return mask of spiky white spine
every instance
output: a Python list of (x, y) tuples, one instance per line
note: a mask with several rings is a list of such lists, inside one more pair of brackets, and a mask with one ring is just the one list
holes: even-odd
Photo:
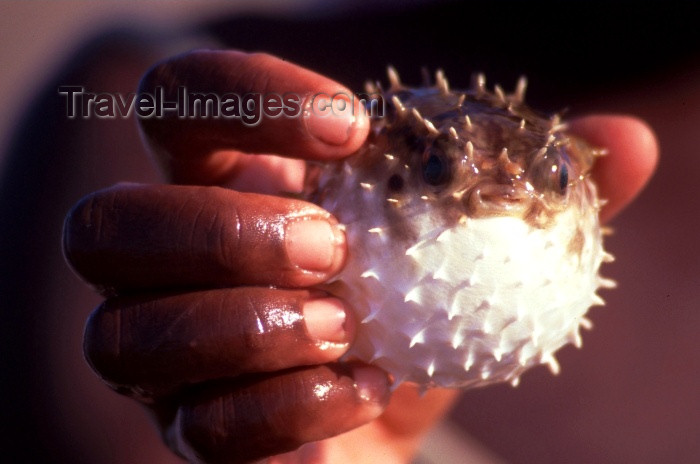
[[(387, 370), (393, 377), (395, 386), (407, 380), (423, 386), (469, 387), (504, 381), (517, 385), (521, 374), (533, 365), (546, 364), (555, 374), (560, 370), (553, 354), (566, 343), (581, 346), (580, 327), (591, 327), (585, 315), (590, 306), (603, 303), (595, 291), (611, 283), (598, 275), (598, 267), (609, 255), (603, 251), (596, 204), (584, 205), (583, 209), (572, 207), (558, 214), (549, 228), (536, 228), (515, 217), (466, 218), (452, 227), (440, 226), (440, 219), (428, 210), (413, 219), (420, 236), (416, 244), (393, 239), (387, 231), (392, 225), (362, 213), (376, 208), (376, 194), (367, 188), (351, 189), (356, 179), (350, 172), (337, 195), (328, 196), (322, 206), (344, 220), (350, 254), (343, 272), (338, 276), (340, 296), (351, 304), (361, 324), (348, 357), (373, 363)], [(570, 244), (577, 230), (582, 232), (584, 241), (580, 254), (571, 251)], [(589, 189), (596, 189), (588, 180)]]
[[(579, 202), (560, 212), (546, 228), (538, 228), (517, 217), (464, 218), (446, 227), (430, 205), (411, 218), (420, 238), (415, 242), (392, 239), (391, 225), (384, 221), (378, 202), (387, 201), (400, 207), (398, 199), (378, 197), (373, 185), (359, 180), (350, 165), (345, 163), (342, 187), (327, 193), (321, 205), (344, 221), (351, 256), (333, 287), (354, 309), (361, 322), (356, 341), (347, 356), (376, 364), (392, 374), (395, 387), (405, 381), (415, 382), (425, 389), (432, 386), (469, 387), (505, 381), (517, 386), (522, 372), (535, 365), (546, 364), (555, 375), (560, 370), (554, 352), (568, 343), (581, 347), (580, 328), (591, 329), (592, 323), (584, 316), (591, 306), (604, 304), (596, 290), (615, 286), (614, 281), (601, 277), (598, 271), (602, 262), (609, 262), (614, 258), (602, 248), (602, 236), (608, 232), (598, 224), (598, 212), (603, 202), (596, 199), (595, 187), (589, 179), (581, 178), (586, 193)], [(527, 81), (521, 77), (513, 94), (507, 96), (500, 86), (495, 86), (493, 95), (512, 112), (512, 105), (523, 103)], [(409, 113), (432, 133), (439, 131), (413, 107), (410, 112), (395, 95), (392, 102), (401, 113)], [(567, 128), (556, 115), (551, 122), (550, 137), (538, 155), (543, 155), (555, 139), (554, 134)], [(434, 85), (444, 94), (449, 93), (449, 85), (442, 71), (437, 71)], [(473, 86), (478, 95), (486, 93), (485, 76), (478, 74)], [(396, 70), (390, 67), (388, 71), (391, 89), (402, 87)], [(499, 158), (506, 168), (510, 167), (507, 148), (502, 148)], [(464, 130), (473, 131), (474, 126), (468, 114), (464, 116)], [(468, 156), (473, 156), (474, 146), (470, 140), (464, 145)], [(453, 126), (447, 132), (457, 140), (459, 135)], [(518, 130), (526, 131), (526, 119), (521, 119)], [(606, 151), (598, 149), (593, 155), (603, 156)], [(391, 162), (395, 156), (386, 153), (385, 158)], [(465, 95), (460, 96), (458, 107), (464, 102)]]

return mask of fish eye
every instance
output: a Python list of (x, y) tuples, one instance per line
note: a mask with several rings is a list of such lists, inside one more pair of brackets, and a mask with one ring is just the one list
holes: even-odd
[(566, 164), (562, 163), (559, 168), (559, 184), (560, 190), (562, 194), (566, 193), (569, 178), (568, 177), (568, 168)]
[(425, 153), (422, 165), (422, 173), (424, 181), (428, 184), (434, 186), (440, 186), (446, 184), (451, 179), (451, 167), (448, 158), (442, 151), (431, 148)]
[(558, 161), (559, 162), (552, 160), (544, 165), (549, 167), (547, 170), (547, 174), (544, 175), (541, 186), (545, 190), (549, 190), (561, 195), (565, 195), (567, 191), (569, 180), (569, 170), (566, 162), (562, 159)]
[(529, 175), (530, 181), (535, 188), (539, 193), (550, 192), (558, 195), (565, 196), (569, 187), (571, 165), (567, 153), (553, 148), (551, 150), (536, 158), (530, 168)]

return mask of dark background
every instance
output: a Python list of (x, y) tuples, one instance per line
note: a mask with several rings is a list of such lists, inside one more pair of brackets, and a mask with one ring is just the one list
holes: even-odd
[[(379, 7), (347, 1), (342, 8), (327, 7), (311, 17), (223, 16), (181, 32), (181, 36), (209, 36), (229, 47), (270, 52), (320, 72), (360, 91), (366, 78), (385, 80), (384, 69), (391, 62), (407, 84), (419, 84), (421, 67), (443, 68), (453, 87), (468, 86), (472, 72), (485, 71), (488, 84), (499, 83), (510, 90), (522, 73), (530, 82), (527, 98), (533, 106), (548, 111), (567, 109), (567, 117), (594, 112), (630, 112), (648, 120), (660, 136), (662, 156), (659, 172), (640, 199), (612, 223), (618, 233), (606, 242), (618, 261), (602, 271), (620, 282), (620, 289), (603, 294), (609, 304), (590, 313), (596, 327), (584, 336), (584, 350), (567, 347), (558, 355), (563, 373), (555, 378), (539, 367), (523, 377), (520, 387), (498, 386), (466, 392), (450, 419), (506, 460), (513, 463), (663, 462), (688, 463), (700, 461), (700, 311), (700, 221), (696, 188), (700, 165), (700, 18), (690, 3), (658, 2), (441, 2), (401, 5), (386, 1)], [(90, 191), (122, 180), (153, 181), (157, 179), (130, 121), (67, 121), (56, 87), (60, 84), (82, 84), (105, 91), (131, 92), (147, 65), (164, 54), (163, 40), (123, 23), (88, 41), (58, 75), (47, 79), (45, 93), (37, 95), (13, 136), (0, 181), (0, 332), (2, 347), (2, 454), (12, 462), (121, 462), (123, 449), (145, 447), (156, 435), (135, 434), (146, 422), (132, 423), (132, 406), (100, 385), (80, 359), (80, 331), (83, 321), (98, 299), (73, 276), (61, 260), (60, 237), (62, 219), (73, 202)], [(134, 450), (133, 459), (148, 459)]]

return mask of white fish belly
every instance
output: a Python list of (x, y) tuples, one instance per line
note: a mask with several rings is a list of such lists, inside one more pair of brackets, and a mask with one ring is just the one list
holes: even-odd
[(596, 292), (602, 281), (597, 272), (604, 255), (596, 210), (591, 207), (584, 211), (574, 208), (562, 211), (548, 228), (536, 228), (516, 217), (465, 218), (453, 227), (438, 229), (428, 215), (422, 218), (421, 235), (416, 243), (393, 242), (380, 223), (358, 220), (346, 225), (350, 256), (343, 273), (338, 277), (341, 296), (352, 305), (362, 323), (348, 357), (379, 365), (393, 376), (395, 385), (407, 380), (424, 386), (467, 387), (505, 381), (517, 384), (521, 373), (535, 364), (548, 364), (555, 373), (559, 370), (553, 353), (568, 342), (580, 346), (579, 328), (591, 324), (584, 316), (590, 306), (602, 302)]

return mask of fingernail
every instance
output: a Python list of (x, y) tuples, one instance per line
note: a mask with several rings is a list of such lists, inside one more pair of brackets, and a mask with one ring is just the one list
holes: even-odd
[(358, 117), (364, 117), (355, 115), (355, 110), (352, 98), (350, 93), (339, 93), (334, 95), (319, 94), (311, 96), (305, 114), (305, 121), (307, 129), (311, 135), (325, 143), (332, 145), (344, 145), (349, 139)]
[(288, 257), (291, 263), (301, 269), (318, 272), (329, 271), (336, 266), (336, 262), (340, 257), (343, 244), (345, 239), (343, 232), (336, 226), (332, 226), (327, 220), (302, 218), (287, 223), (285, 234), (285, 244)]
[(337, 343), (343, 343), (347, 342), (347, 334), (345, 326), (346, 318), (346, 313), (343, 305), (340, 300), (333, 298), (324, 298), (307, 301), (303, 307), (303, 314), (307, 330), (310, 336), (316, 340)]
[(364, 401), (375, 403), (384, 404), (388, 401), (389, 395), (389, 383), (387, 375), (378, 368), (366, 366), (353, 367), (353, 377), (355, 381), (355, 386), (359, 397)]

